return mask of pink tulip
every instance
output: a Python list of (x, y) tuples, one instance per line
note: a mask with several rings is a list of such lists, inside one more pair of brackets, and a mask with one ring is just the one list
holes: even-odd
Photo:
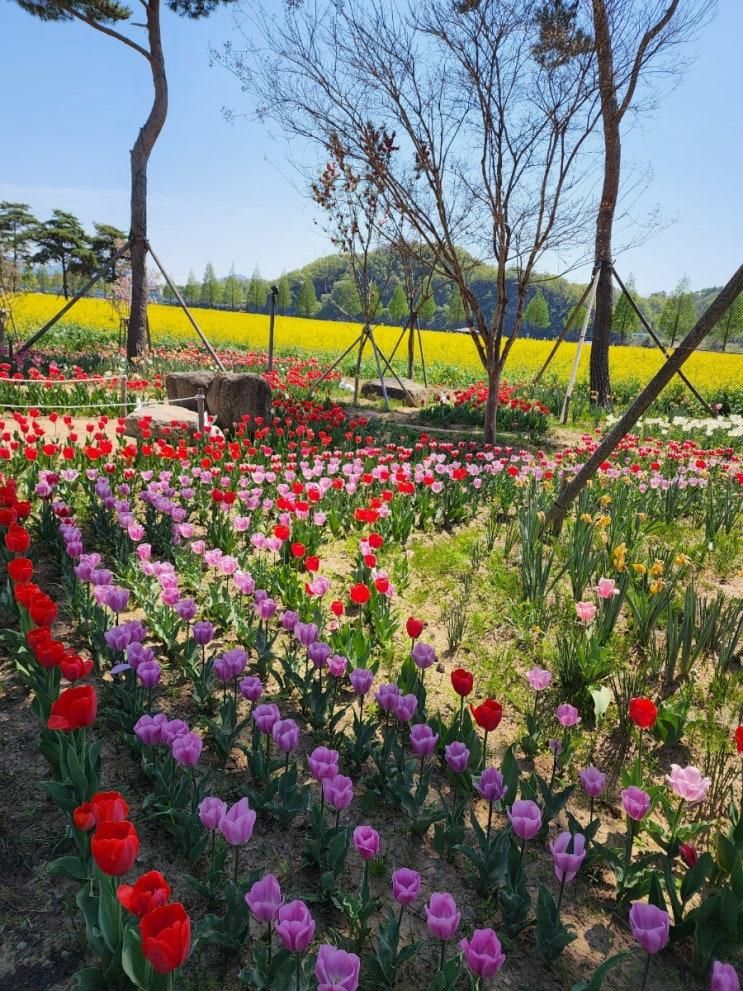
[(350, 805), (353, 798), (353, 784), (350, 778), (341, 774), (338, 774), (333, 777), (327, 777), (322, 780), (322, 787), (325, 800), (328, 804), (338, 811), (345, 809)]
[(557, 838), (549, 844), (553, 858), (555, 875), (560, 884), (571, 882), (575, 877), (586, 856), (585, 843), (585, 837), (580, 832), (574, 835), (566, 831), (559, 834)]
[(300, 733), (299, 728), (293, 719), (283, 719), (275, 722), (272, 727), (271, 732), (272, 737), (278, 748), (282, 752), (287, 754), (294, 750), (299, 745)]
[(371, 827), (367, 825), (360, 825), (353, 831), (353, 841), (355, 849), (362, 859), (366, 861), (373, 859), (379, 854), (380, 846), (380, 840), (379, 833)]
[(622, 790), (620, 794), (625, 812), (633, 821), (641, 821), (649, 812), (652, 801), (649, 795), (641, 789), (635, 786), (631, 786), (626, 789)]
[(568, 703), (563, 703), (557, 707), (556, 716), (561, 725), (565, 728), (571, 728), (577, 725), (582, 721), (578, 709)]
[(733, 965), (714, 960), (712, 967), (709, 991), (740, 991), (740, 982), (736, 971)]
[(410, 740), (411, 748), (416, 755), (420, 757), (426, 757), (431, 755), (436, 748), (439, 740), (439, 735), (433, 732), (432, 728), (428, 724), (420, 723), (415, 725), (411, 728), (410, 735)]
[(575, 606), (577, 615), (580, 621), (585, 624), (591, 623), (595, 618), (598, 609), (594, 603), (586, 601), (578, 601)]
[(666, 780), (677, 796), (690, 804), (698, 803), (704, 800), (711, 783), (710, 777), (703, 777), (700, 771), (696, 767), (690, 766), (683, 768), (676, 764), (671, 764), (671, 775), (666, 776)]
[(283, 900), (280, 886), (277, 878), (272, 874), (267, 874), (260, 880), (255, 882), (245, 896), (245, 900), (251, 912), (256, 919), (267, 923), (275, 920)]
[(315, 973), (318, 984), (318, 991), (357, 991), (359, 982), (360, 964), (360, 959), (356, 954), (347, 952), (328, 944), (322, 944), (319, 949), (316, 962)]
[(252, 835), (256, 818), (256, 812), (250, 809), (248, 799), (244, 797), (234, 804), (220, 820), (218, 827), (227, 843), (233, 846), (239, 846), (248, 842)]
[(548, 670), (535, 666), (525, 675), (533, 691), (540, 692), (548, 687), (552, 680), (552, 675)]
[(321, 781), (326, 778), (335, 777), (339, 772), (338, 768), (340, 756), (338, 751), (329, 749), (325, 747), (321, 746), (314, 749), (312, 753), (308, 756), (307, 761), (311, 774), (316, 780)]
[(633, 935), (641, 947), (649, 954), (655, 954), (664, 948), (668, 942), (670, 931), (670, 919), (667, 912), (658, 908), (654, 905), (636, 901), (632, 903), (629, 915), (629, 920)]
[(542, 814), (538, 805), (534, 801), (521, 799), (514, 802), (507, 814), (514, 833), (522, 840), (529, 840), (533, 838), (540, 832), (542, 825)]
[(591, 798), (596, 798), (600, 796), (604, 790), (606, 783), (606, 775), (593, 766), (589, 766), (579, 773), (579, 778), (582, 786), (587, 795)]
[(499, 940), (495, 932), (489, 929), (476, 929), (469, 940), (465, 938), (459, 941), (459, 947), (463, 952), (467, 966), (472, 974), (484, 980), (491, 978), (500, 970), (506, 960)]
[(420, 890), (421, 880), (420, 874), (412, 869), (404, 868), (400, 868), (393, 873), (392, 878), (392, 885), (393, 897), (396, 902), (402, 906), (408, 906), (414, 902), (417, 898)]
[(305, 952), (312, 941), (315, 931), (315, 922), (305, 903), (300, 900), (295, 900), (279, 907), (277, 915), (278, 921), (276, 932), (284, 945), (287, 951), (297, 954)]
[(610, 599), (619, 594), (620, 594), (620, 590), (616, 587), (616, 583), (614, 579), (602, 577), (599, 581), (597, 587), (598, 596), (603, 600)]
[(444, 941), (453, 938), (461, 919), (461, 914), (458, 910), (454, 899), (450, 893), (432, 893), (428, 903), (425, 907), (427, 926), (434, 938)]

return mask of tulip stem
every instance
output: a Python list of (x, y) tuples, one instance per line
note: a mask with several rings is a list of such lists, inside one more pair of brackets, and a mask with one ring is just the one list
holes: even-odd
[(301, 959), (300, 954), (296, 954), (296, 991), (301, 991)]
[(236, 887), (238, 883), (239, 857), (239, 846), (235, 846), (234, 871), (234, 883)]
[(589, 827), (592, 823), (594, 818), (594, 797), (590, 795), (589, 810)]
[(641, 986), (640, 991), (645, 991), (646, 986), (650, 967), (651, 959), (651, 954), (648, 953), (644, 969), (642, 982)]
[(628, 835), (625, 852), (625, 866), (624, 864), (625, 874), (628, 870), (631, 862), (632, 851), (634, 838), (635, 822), (634, 820), (630, 818), (629, 823)]
[(443, 969), (445, 964), (446, 944), (445, 940), (441, 940), (441, 949), (439, 969), (440, 973)]
[(401, 930), (401, 926), (403, 918), (405, 907), (403, 903), (400, 908), (400, 911), (397, 922), (397, 926), (398, 938)]
[(463, 724), (464, 708), (465, 700), (464, 696), (460, 696), (459, 724), (459, 730), (461, 735), (463, 731)]
[(557, 920), (559, 924), (560, 911), (566, 880), (566, 875), (565, 871), (562, 871), (562, 880), (561, 880), (557, 904)]
[(487, 755), (488, 730), (486, 729), (484, 732), (483, 748), (482, 761), (482, 766), (484, 769), (486, 765)]
[(518, 870), (520, 870), (523, 859), (524, 852), (525, 848), (526, 839), (522, 838), (519, 856), (518, 866)]
[(268, 967), (269, 977), (271, 972), (272, 960), (272, 923), (269, 919), (267, 930), (268, 956)]
[(489, 847), (492, 824), (493, 810), (493, 803), (492, 800), (489, 804), (489, 809), (486, 838), (486, 841)]

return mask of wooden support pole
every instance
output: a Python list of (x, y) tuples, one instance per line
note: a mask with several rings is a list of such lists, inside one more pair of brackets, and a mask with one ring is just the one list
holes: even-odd
[(166, 271), (149, 243), (150, 242), (146, 242), (146, 247), (181, 307), (184, 311), (189, 321), (196, 332), (220, 371), (224, 372), (225, 368), (211, 344), (208, 340), (195, 320), (176, 285)]
[(197, 391), (196, 399), (197, 407), (198, 429), (199, 433), (203, 435), (205, 424), (205, 397), (203, 389), (199, 388)]
[[(565, 325), (557, 337), (551, 351), (540, 370), (532, 381), (532, 386), (536, 386), (553, 359), (562, 342), (574, 324), (581, 307), (586, 299), (591, 288), (592, 282), (589, 282), (579, 300), (576, 304)], [(593, 278), (595, 273), (591, 273)]]
[[(661, 351), (666, 359), (668, 358), (670, 353), (660, 340), (628, 291), (617, 272), (613, 264), (611, 270), (619, 287), (630, 304), (633, 310), (650, 336)], [(690, 390), (709, 414), (710, 416), (714, 417), (718, 414), (706, 401), (688, 379), (683, 371), (679, 369), (678, 374)]]
[(664, 388), (704, 339), (713, 329), (743, 289), (743, 265), (741, 265), (695, 325), (624, 414), (609, 432), (578, 474), (561, 489), (545, 518), (545, 526), (551, 526), (556, 535), (561, 530), (568, 507), (607, 458), (650, 406)]
[(590, 289), (590, 293), (585, 311), (584, 320), (575, 353), (568, 385), (564, 399), (560, 417), (560, 421), (563, 425), (567, 423), (568, 414), (577, 376), (582, 349), (586, 338), (588, 327), (593, 309), (601, 270), (600, 265), (596, 270)]

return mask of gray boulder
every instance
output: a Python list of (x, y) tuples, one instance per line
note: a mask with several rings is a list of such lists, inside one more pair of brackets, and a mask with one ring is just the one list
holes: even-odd
[(189, 397), (195, 397), (200, 389), (206, 397), (209, 388), (215, 376), (215, 372), (201, 371), (191, 371), (187, 372), (174, 372), (167, 375), (165, 381), (167, 398), (171, 401), (179, 400), (188, 400), (176, 404), (181, 408), (197, 411), (197, 400)]
[(217, 425), (224, 431), (242, 422), (244, 417), (249, 417), (248, 424), (250, 430), (254, 428), (256, 418), (261, 418), (266, 423), (270, 422), (271, 414), (271, 389), (267, 382), (259, 375), (243, 373), (216, 373), (207, 391), (207, 406), (209, 413), (215, 417)]
[[(409, 406), (418, 407), (425, 405), (429, 397), (429, 393), (425, 386), (406, 378), (401, 378), (400, 383), (394, 378), (384, 378), (384, 384), (388, 399), (399, 401)], [(378, 398), (384, 395), (381, 382), (378, 378), (363, 383), (361, 389), (361, 396), (368, 398)]]

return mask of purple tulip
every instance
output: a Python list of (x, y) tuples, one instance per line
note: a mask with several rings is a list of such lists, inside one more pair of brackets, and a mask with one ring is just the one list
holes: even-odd
[(277, 604), (272, 598), (266, 598), (256, 604), (256, 611), (259, 617), (263, 621), (269, 621), (275, 613), (277, 609)]
[(173, 742), (171, 746), (171, 752), (175, 761), (185, 767), (194, 767), (198, 762), (203, 746), (203, 740), (199, 735), (193, 732), (190, 732), (182, 736), (177, 737)]
[(667, 912), (653, 905), (636, 901), (632, 903), (629, 915), (630, 926), (634, 937), (640, 946), (649, 954), (655, 954), (664, 948), (668, 942), (670, 933), (670, 919)]
[(709, 991), (740, 991), (740, 982), (736, 971), (733, 965), (715, 960), (713, 961), (709, 988)]
[(143, 744), (151, 746), (158, 745), (163, 743), (163, 729), (168, 721), (164, 713), (158, 713), (154, 716), (147, 714), (143, 714), (134, 725), (134, 732), (137, 737)]
[(393, 683), (383, 683), (377, 690), (375, 694), (376, 701), (382, 710), (388, 713), (393, 711), (400, 694), (398, 686)]
[(363, 668), (356, 668), (350, 672), (349, 679), (353, 690), (357, 695), (362, 696), (366, 695), (369, 691), (373, 682), (374, 675), (371, 670)]
[(300, 900), (295, 900), (281, 906), (278, 910), (276, 932), (287, 951), (297, 954), (305, 952), (311, 943), (315, 933), (315, 922), (305, 903)]
[(419, 873), (409, 868), (400, 868), (393, 873), (392, 878), (392, 891), (394, 900), (402, 906), (409, 906), (416, 900), (420, 892), (421, 878)]
[(290, 719), (280, 719), (275, 722), (272, 727), (271, 732), (272, 737), (281, 752), (288, 754), (298, 746), (300, 737), (300, 733), (299, 728), (294, 720)]
[(263, 695), (264, 687), (259, 677), (250, 675), (242, 679), (239, 683), (239, 689), (242, 696), (249, 701), (254, 702)]
[(185, 735), (190, 731), (187, 723), (183, 720), (175, 719), (169, 721), (163, 725), (162, 734), (163, 742), (170, 747), (175, 739), (179, 736)]
[(318, 983), (317, 991), (357, 991), (359, 982), (360, 964), (360, 959), (356, 954), (347, 952), (328, 944), (322, 944), (319, 949), (315, 969), (315, 975)]
[(159, 682), (161, 678), (161, 669), (160, 665), (156, 660), (140, 663), (137, 668), (137, 676), (145, 688), (149, 689), (155, 687)]
[(582, 786), (587, 795), (593, 799), (597, 798), (603, 793), (606, 783), (606, 775), (591, 765), (586, 768), (579, 773), (579, 778)]
[(350, 805), (353, 798), (353, 784), (350, 778), (341, 774), (338, 774), (333, 777), (327, 777), (322, 780), (322, 787), (325, 800), (329, 805), (338, 811), (345, 809)]
[(430, 897), (429, 901), (425, 907), (427, 926), (434, 938), (443, 941), (451, 939), (454, 935), (460, 923), (461, 915), (451, 894), (434, 892)]
[(232, 846), (239, 846), (248, 842), (252, 835), (256, 818), (256, 812), (250, 809), (248, 798), (244, 797), (231, 806), (219, 822), (218, 827), (226, 842)]
[(452, 743), (445, 746), (445, 759), (448, 766), (454, 773), (461, 773), (465, 771), (468, 765), (470, 755), (470, 751), (462, 741), (453, 741)]
[(315, 667), (321, 669), (325, 667), (332, 650), (329, 644), (321, 641), (316, 641), (308, 646), (307, 651), (309, 658)]
[(256, 919), (268, 923), (272, 922), (276, 919), (283, 900), (279, 882), (275, 875), (268, 873), (262, 879), (255, 882), (244, 897), (250, 911)]
[(127, 662), (132, 670), (137, 671), (141, 664), (154, 661), (154, 649), (144, 646), (139, 642), (131, 642), (126, 649), (126, 656)]
[(338, 752), (327, 748), (323, 746), (319, 746), (308, 756), (307, 761), (312, 776), (318, 781), (337, 776), (339, 772), (338, 768), (340, 756)]
[(336, 654), (328, 658), (327, 666), (329, 674), (335, 678), (342, 678), (346, 672), (348, 661), (345, 656)]
[(529, 840), (533, 838), (540, 832), (542, 825), (542, 814), (538, 805), (530, 800), (516, 800), (507, 814), (514, 834), (522, 840)]
[(199, 820), (205, 829), (213, 831), (217, 829), (222, 818), (227, 813), (227, 807), (226, 803), (217, 797), (212, 796), (204, 798), (199, 804), (198, 809)]
[(281, 718), (279, 709), (277, 705), (272, 703), (266, 703), (256, 706), (251, 716), (261, 732), (266, 734), (270, 734), (274, 724)]
[(427, 724), (424, 723), (420, 724), (416, 724), (411, 728), (410, 735), (410, 740), (411, 748), (416, 755), (420, 757), (426, 757), (431, 755), (435, 750), (439, 740), (439, 735), (433, 732), (432, 728)]
[(297, 613), (290, 610), (285, 610), (281, 617), (281, 626), (288, 632), (294, 631), (296, 626), (299, 621), (299, 617)]
[(624, 809), (629, 818), (635, 821), (641, 821), (649, 812), (652, 802), (650, 795), (641, 789), (635, 786), (631, 786), (620, 793)]
[(401, 722), (410, 722), (417, 709), (418, 701), (414, 694), (400, 695), (395, 702), (394, 713), (395, 717)]
[(416, 666), (421, 670), (425, 670), (432, 666), (436, 661), (436, 654), (433, 647), (418, 640), (413, 647), (412, 652), (412, 659)]
[(558, 720), (564, 728), (572, 728), (581, 722), (581, 718), (578, 709), (567, 703), (563, 703), (557, 707), (556, 714)]
[(127, 607), (130, 593), (127, 589), (118, 586), (110, 585), (106, 598), (106, 603), (111, 610), (117, 614), (125, 611)]
[(316, 624), (310, 623), (297, 622), (294, 627), (294, 634), (300, 644), (306, 648), (317, 641), (319, 632)]
[(191, 598), (183, 598), (178, 601), (174, 607), (176, 613), (183, 622), (191, 622), (194, 618), (197, 611), (197, 607), (195, 601)]
[(380, 846), (380, 840), (379, 833), (371, 827), (367, 825), (360, 825), (353, 831), (353, 841), (355, 849), (361, 858), (366, 861), (371, 860), (379, 854)]
[(200, 621), (194, 624), (192, 631), (192, 635), (195, 642), (201, 647), (208, 645), (213, 639), (215, 631), (213, 624), (208, 621)]
[(552, 675), (548, 670), (535, 666), (525, 675), (532, 690), (539, 693), (548, 687), (552, 680)]
[(553, 859), (556, 879), (562, 884), (571, 882), (575, 877), (586, 856), (585, 841), (585, 836), (579, 832), (574, 835), (566, 831), (559, 834), (557, 838), (549, 844)]
[(127, 648), (131, 641), (128, 631), (123, 623), (104, 632), (104, 639), (109, 649), (115, 652), (122, 652)]
[(474, 930), (471, 939), (461, 939), (458, 945), (464, 955), (467, 966), (472, 974), (484, 980), (491, 978), (500, 970), (505, 961), (505, 955), (502, 950), (501, 944), (495, 932), (491, 928)]
[(508, 787), (505, 785), (502, 773), (495, 768), (486, 768), (475, 783), (475, 787), (485, 800), (492, 803), (502, 800), (508, 792)]

